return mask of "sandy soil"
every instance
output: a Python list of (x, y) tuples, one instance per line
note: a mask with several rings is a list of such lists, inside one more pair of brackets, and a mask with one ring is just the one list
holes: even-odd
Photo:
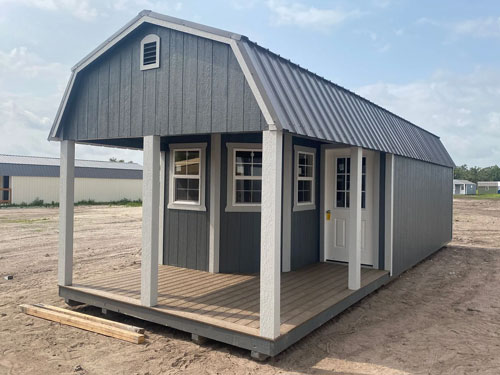
[[(165, 374), (176, 373), (199, 374), (277, 374), (500, 374), (500, 201), (456, 200), (455, 205), (455, 238), (452, 244), (365, 299), (275, 358), (265, 363), (251, 361), (248, 351), (213, 342), (200, 347), (191, 342), (187, 333), (114, 314), (115, 319), (145, 327), (147, 332), (146, 345), (136, 345), (27, 316), (19, 312), (18, 304), (39, 302), (65, 306), (57, 295), (56, 280), (57, 250), (57, 209), (0, 209), (0, 342), (0, 374)], [(140, 208), (109, 207), (77, 207), (75, 223), (75, 279), (115, 270), (125, 266), (139, 267), (140, 253)], [(84, 311), (98, 315), (98, 309), (86, 307)], [(2, 278), (11, 273), (15, 278), (9, 282)]]

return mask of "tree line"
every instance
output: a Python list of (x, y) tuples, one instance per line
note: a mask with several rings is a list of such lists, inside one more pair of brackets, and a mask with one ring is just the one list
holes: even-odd
[(465, 164), (455, 168), (454, 173), (454, 178), (457, 179), (468, 180), (475, 183), (479, 181), (500, 181), (500, 167), (496, 165), (488, 167), (483, 168), (479, 167), (469, 167)]

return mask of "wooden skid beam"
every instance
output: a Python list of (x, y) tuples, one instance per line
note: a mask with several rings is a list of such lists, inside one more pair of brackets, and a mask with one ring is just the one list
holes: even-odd
[(29, 315), (60, 323), (107, 336), (117, 338), (126, 341), (139, 344), (144, 342), (144, 334), (133, 332), (107, 324), (110, 322), (103, 319), (107, 323), (98, 323), (98, 322), (67, 314), (67, 311), (62, 312), (60, 311), (50, 310), (44, 307), (22, 304), (24, 305), (20, 305), (21, 311)]
[(63, 313), (83, 319), (91, 321), (98, 323), (106, 324), (114, 327), (132, 332), (143, 334), (144, 332), (144, 328), (134, 326), (114, 321), (109, 320), (78, 312), (54, 306), (39, 303), (32, 306), (43, 308), (54, 311)]

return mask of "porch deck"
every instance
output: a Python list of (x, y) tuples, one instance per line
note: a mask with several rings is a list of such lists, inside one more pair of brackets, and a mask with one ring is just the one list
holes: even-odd
[[(140, 269), (132, 269), (74, 283), (72, 286), (60, 287), (60, 295), (65, 298), (109, 309), (176, 328), (263, 353), (273, 355), (287, 347), (368, 294), (387, 281), (389, 277), (386, 271), (362, 268), (362, 288), (357, 291), (347, 290), (348, 268), (344, 265), (325, 263), (317, 263), (306, 268), (281, 275), (281, 320), (280, 337), (272, 341), (272, 345), (260, 345), (264, 339), (259, 336), (259, 275), (216, 274), (170, 266), (159, 266), (159, 274), (158, 305), (152, 308), (140, 306)], [(211, 335), (213, 328), (218, 328), (221, 335)], [(285, 339), (286, 345), (274, 345), (281, 339)]]

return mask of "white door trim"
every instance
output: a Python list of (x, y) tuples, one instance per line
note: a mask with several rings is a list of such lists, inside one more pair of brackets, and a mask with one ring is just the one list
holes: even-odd
[[(350, 149), (345, 147), (339, 147), (335, 145), (322, 145), (321, 152), (320, 169), (321, 167), (320, 196), (321, 213), (320, 222), (320, 260), (324, 262), (331, 259), (329, 256), (329, 247), (333, 240), (329, 227), (333, 218), (333, 213), (331, 219), (327, 221), (327, 211), (333, 209), (335, 204), (332, 192), (328, 191), (330, 182), (335, 178), (334, 166), (331, 163), (332, 153), (338, 153), (341, 149), (348, 157), (350, 154)], [(379, 232), (378, 221), (380, 207), (378, 203), (379, 195), (379, 187), (380, 161), (378, 153), (368, 150), (363, 150), (363, 156), (371, 156), (371, 160), (373, 177), (372, 187), (373, 199), (370, 229), (372, 232), (372, 261), (370, 265), (375, 268), (378, 267), (379, 247)]]

